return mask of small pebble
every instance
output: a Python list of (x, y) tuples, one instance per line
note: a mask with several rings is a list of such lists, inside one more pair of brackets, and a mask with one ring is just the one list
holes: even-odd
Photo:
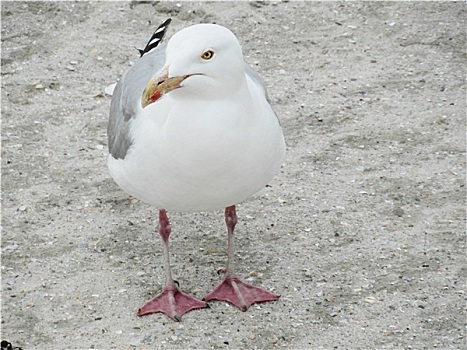
[(144, 337), (142, 342), (146, 344), (151, 344), (153, 340), (152, 341), (152, 336), (148, 335), (150, 336), (146, 336)]

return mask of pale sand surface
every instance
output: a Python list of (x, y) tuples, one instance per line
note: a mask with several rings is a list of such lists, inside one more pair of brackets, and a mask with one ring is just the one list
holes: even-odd
[[(1, 338), (25, 349), (273, 349), (461, 349), (465, 344), (465, 139), (466, 3), (430, 2), (338, 2), (324, 3), (310, 2), (198, 3), (56, 2), (38, 3), (2, 2), (2, 333)], [(244, 313), (222, 302), (211, 303), (211, 309), (193, 311), (177, 324), (161, 314), (137, 318), (136, 309), (160, 291), (163, 282), (162, 249), (156, 230), (157, 209), (133, 200), (114, 184), (106, 169), (106, 131), (110, 98), (103, 95), (104, 88), (118, 79), (155, 28), (168, 17), (174, 18), (167, 37), (190, 24), (212, 21), (230, 28), (240, 39), (246, 58), (264, 77), (273, 104), (282, 123), (288, 147), (287, 159), (279, 175), (260, 193), (238, 206), (239, 222), (236, 238), (237, 269), (241, 278), (282, 295), (279, 301), (252, 307)], [(172, 223), (172, 262), (174, 275), (185, 291), (201, 298), (218, 283), (217, 269), (225, 264), (226, 233), (221, 212), (191, 214), (169, 213)]]

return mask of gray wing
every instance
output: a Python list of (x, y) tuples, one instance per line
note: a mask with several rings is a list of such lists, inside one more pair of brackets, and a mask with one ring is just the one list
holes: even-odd
[(125, 72), (113, 91), (110, 112), (110, 118), (108, 128), (108, 141), (109, 153), (116, 159), (124, 159), (128, 151), (132, 144), (132, 140), (130, 134), (130, 127), (131, 121), (137, 114), (140, 108), (142, 94), (146, 85), (153, 76), (162, 70), (165, 60), (166, 45), (160, 45), (168, 27), (171, 22), (170, 18), (164, 21), (154, 32), (143, 50), (138, 50), (141, 57), (134, 65)]
[(266, 99), (277, 118), (279, 121), (277, 114), (271, 104), (267, 91), (266, 87), (263, 80), (259, 74), (245, 61), (245, 70), (246, 74), (253, 82), (256, 85), (263, 91)]
[(166, 44), (161, 44), (160, 46), (144, 55), (131, 66), (122, 76), (115, 88), (112, 97), (110, 109), (110, 117), (107, 131), (109, 152), (115, 159), (124, 159), (128, 151), (132, 144), (132, 140), (129, 131), (131, 119), (135, 117), (137, 113), (141, 108), (141, 99), (144, 89), (151, 78), (162, 70), (165, 62), (165, 56)]
[(263, 91), (266, 98), (269, 103), (271, 103), (270, 102), (266, 87), (265, 88), (264, 82), (260, 75), (253, 69), (249, 63), (245, 61), (245, 71), (247, 76)]

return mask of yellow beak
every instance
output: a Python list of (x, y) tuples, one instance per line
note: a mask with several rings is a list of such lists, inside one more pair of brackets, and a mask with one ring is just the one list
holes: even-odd
[(158, 101), (163, 95), (181, 87), (181, 82), (186, 79), (189, 75), (182, 76), (169, 78), (167, 73), (165, 70), (163, 75), (151, 79), (146, 86), (143, 92), (141, 103), (143, 108), (154, 102)]

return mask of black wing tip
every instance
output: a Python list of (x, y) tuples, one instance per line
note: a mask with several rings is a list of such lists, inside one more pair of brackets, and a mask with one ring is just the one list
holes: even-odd
[(172, 20), (171, 18), (168, 18), (155, 30), (144, 49), (138, 49), (140, 56), (141, 57), (157, 47), (162, 41), (168, 27)]
[(156, 30), (156, 33), (158, 29), (164, 27), (169, 27), (167, 26), (171, 23), (172, 19), (170, 18), (166, 19)]

